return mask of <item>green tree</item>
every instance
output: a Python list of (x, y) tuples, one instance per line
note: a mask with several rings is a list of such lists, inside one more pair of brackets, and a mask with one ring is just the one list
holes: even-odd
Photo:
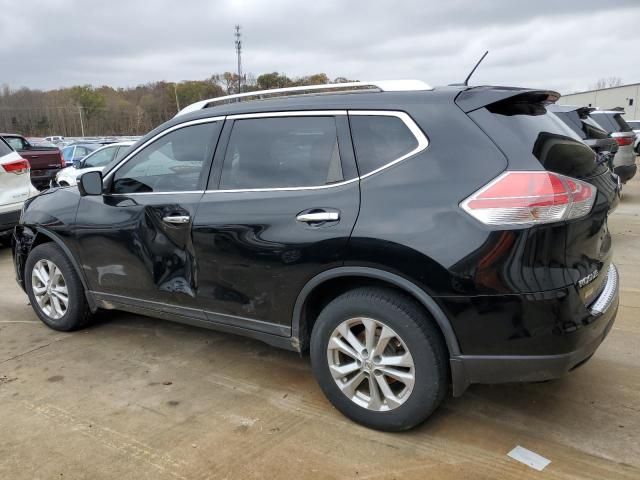
[(78, 86), (72, 87), (70, 93), (72, 98), (82, 109), (84, 114), (89, 121), (92, 118), (103, 109), (104, 109), (106, 104), (105, 97), (99, 92), (89, 85), (85, 85), (83, 86)]

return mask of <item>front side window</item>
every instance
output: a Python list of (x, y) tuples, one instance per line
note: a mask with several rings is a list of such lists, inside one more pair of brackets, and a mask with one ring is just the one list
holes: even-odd
[(299, 116), (235, 120), (224, 158), (220, 189), (282, 188), (320, 186), (338, 182), (344, 179), (339, 152), (336, 122), (334, 117), (326, 116), (311, 117)]
[(164, 135), (140, 151), (115, 172), (111, 192), (116, 193), (138, 193), (192, 191), (199, 188), (204, 171), (204, 167), (211, 157), (214, 143), (214, 136), (219, 133), (221, 122), (211, 122), (203, 124), (184, 127)]
[(101, 167), (106, 165), (112, 160), (117, 149), (117, 147), (107, 147), (93, 153), (86, 158), (83, 167), (87, 168), (90, 167)]
[(395, 116), (351, 115), (349, 121), (360, 175), (365, 175), (413, 151), (418, 145), (417, 139), (401, 119)]

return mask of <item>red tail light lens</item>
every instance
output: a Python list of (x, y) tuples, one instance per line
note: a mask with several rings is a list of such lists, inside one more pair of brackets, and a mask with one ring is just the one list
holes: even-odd
[(579, 218), (590, 212), (596, 196), (596, 188), (589, 183), (550, 172), (539, 171), (535, 172), (505, 172), (461, 203), (461, 208), (485, 225), (519, 225), (548, 223)]
[(59, 158), (62, 169), (66, 167), (66, 161), (65, 161), (61, 151), (59, 153)]
[(30, 170), (30, 166), (29, 162), (25, 159), (21, 159), (15, 160), (1, 165), (3, 169), (7, 172), (17, 174), (22, 174), (27, 172)]
[(634, 141), (634, 137), (615, 137), (615, 139), (619, 146), (624, 146), (631, 145)]

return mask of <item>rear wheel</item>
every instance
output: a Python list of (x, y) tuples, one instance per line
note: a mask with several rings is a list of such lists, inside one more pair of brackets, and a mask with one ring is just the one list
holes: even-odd
[(311, 346), (311, 358), (313, 371), (327, 398), (346, 416), (368, 427), (390, 431), (406, 430), (424, 421), (437, 407), (444, 397), (447, 385), (446, 348), (437, 329), (423, 309), (410, 298), (391, 290), (367, 287), (352, 290), (331, 301), (320, 314), (312, 331)]
[(89, 321), (91, 314), (84, 292), (83, 286), (72, 264), (64, 252), (55, 243), (45, 243), (34, 248), (28, 256), (25, 267), (25, 285), (32, 307), (40, 319), (47, 325), (56, 330), (69, 331), (81, 328)]

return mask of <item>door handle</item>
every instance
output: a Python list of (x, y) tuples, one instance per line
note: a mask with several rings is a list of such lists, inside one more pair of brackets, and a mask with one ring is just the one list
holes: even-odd
[(330, 221), (338, 221), (340, 217), (339, 212), (313, 212), (311, 213), (305, 213), (299, 214), (296, 218), (297, 221), (307, 223), (316, 223)]
[(179, 216), (166, 216), (161, 219), (166, 223), (175, 224), (186, 224), (190, 222), (190, 217), (188, 216), (181, 216), (177, 215)]

